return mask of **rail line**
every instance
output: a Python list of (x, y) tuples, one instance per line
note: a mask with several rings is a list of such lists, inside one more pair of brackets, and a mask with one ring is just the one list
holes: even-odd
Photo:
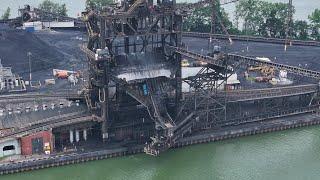
[(47, 130), (52, 128), (66, 125), (71, 124), (89, 121), (94, 121), (94, 120), (93, 116), (86, 114), (85, 115), (82, 111), (81, 113), (77, 112), (79, 113), (71, 113), (61, 116), (56, 116), (48, 119), (42, 122), (40, 122), (29, 124), (30, 126), (25, 127), (12, 132), (11, 133), (0, 136), (1, 139), (16, 136), (14, 137), (19, 137), (32, 133), (40, 131)]

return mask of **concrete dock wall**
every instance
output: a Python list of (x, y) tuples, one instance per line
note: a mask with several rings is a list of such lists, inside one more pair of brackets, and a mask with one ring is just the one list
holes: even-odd
[[(0, 165), (0, 174), (8, 174), (27, 171), (52, 167), (60, 166), (85, 162), (94, 160), (98, 160), (128, 155), (132, 154), (143, 153), (143, 146), (138, 147), (126, 148), (121, 148), (109, 150), (103, 150), (94, 152), (82, 153), (78, 154), (78, 153), (66, 155), (54, 156), (50, 156), (40, 159), (18, 162), (9, 163)], [(296, 128), (307, 126), (316, 125), (320, 125), (320, 118), (315, 118), (311, 119), (302, 119), (297, 121), (280, 124), (274, 124), (272, 123), (264, 125), (258, 128), (254, 127), (243, 128), (238, 130), (228, 130), (211, 133), (205, 133), (198, 135), (187, 137), (180, 140), (173, 148), (178, 148), (194, 144), (206, 143), (210, 142), (217, 141), (245, 136), (253, 135)]]

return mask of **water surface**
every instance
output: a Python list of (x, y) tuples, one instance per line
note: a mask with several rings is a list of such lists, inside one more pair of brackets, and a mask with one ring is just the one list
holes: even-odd
[(10, 180), (71, 180), (107, 180), (111, 179), (120, 180), (124, 179), (137, 180), (146, 180), (150, 179), (159, 180), (167, 179), (196, 180), (208, 179), (223, 180), (307, 180), (315, 180), (320, 178), (320, 127), (312, 127), (310, 128), (304, 128), (253, 136), (205, 144), (191, 146), (184, 148), (171, 150), (163, 154), (159, 157), (153, 157), (143, 154), (97, 161), (81, 164), (60, 167), (4, 176), (3, 179)]

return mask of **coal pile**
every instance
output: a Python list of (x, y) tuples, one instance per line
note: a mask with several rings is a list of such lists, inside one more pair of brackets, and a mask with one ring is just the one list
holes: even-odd
[[(287, 52), (284, 52), (284, 44), (274, 44), (268, 43), (252, 42), (234, 41), (234, 44), (230, 46), (229, 41), (219, 40), (215, 45), (221, 46), (224, 51), (236, 54), (252, 57), (267, 57), (274, 62), (284, 64), (296, 66), (312, 70), (318, 70), (320, 67), (320, 58), (319, 54), (320, 50), (320, 47), (304, 46), (289, 46)], [(199, 38), (185, 37), (183, 40), (186, 45), (193, 51), (198, 53), (207, 54), (208, 52), (208, 40)], [(247, 50), (247, 45), (248, 47), (248, 53)]]
[(2, 28), (0, 28), (0, 57), (4, 66), (12, 67), (14, 72), (21, 74), (29, 72), (29, 67), (28, 52), (31, 52), (32, 72), (54, 68), (65, 59), (64, 55), (53, 47), (40, 39), (35, 35), (31, 33), (26, 32), (22, 30), (17, 30)]

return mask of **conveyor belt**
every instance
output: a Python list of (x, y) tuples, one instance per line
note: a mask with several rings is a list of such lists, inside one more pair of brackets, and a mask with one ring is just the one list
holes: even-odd
[(90, 60), (95, 60), (95, 53), (93, 52), (84, 45), (83, 45), (79, 47), (81, 48), (80, 49), (87, 55)]
[(139, 6), (141, 4), (145, 2), (145, 0), (135, 0), (135, 1), (130, 7), (127, 11), (126, 13), (128, 14), (132, 14)]
[(222, 67), (222, 62), (217, 58), (216, 58), (209, 56), (202, 55), (194, 52), (189, 51), (183, 48), (176, 47), (170, 46), (166, 46), (168, 49), (176, 52), (184, 56), (201, 61), (205, 62), (209, 64), (211, 64)]
[[(273, 62), (270, 62), (258, 60), (254, 58), (244, 56), (235, 54), (227, 54), (228, 60), (231, 60), (242, 63), (246, 63), (252, 65), (256, 65), (258, 66), (265, 65), (276, 68), (277, 69), (286, 70), (289, 72), (307, 77), (318, 79), (320, 79), (320, 72), (311, 70), (304, 69), (299, 67), (282, 64)], [(182, 55), (195, 59), (199, 60), (215, 65), (221, 65), (221, 61), (220, 58), (215, 58), (208, 56), (206, 56), (189, 51), (183, 48), (168, 46), (169, 49), (174, 50)]]

